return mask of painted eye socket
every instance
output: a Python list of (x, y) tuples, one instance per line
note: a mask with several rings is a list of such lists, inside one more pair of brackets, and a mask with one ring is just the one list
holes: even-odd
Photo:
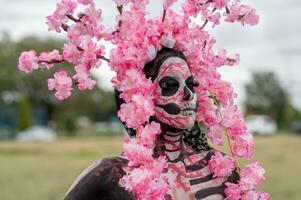
[(192, 76), (191, 76), (187, 78), (185, 82), (185, 83), (190, 90), (194, 93), (195, 92), (194, 87), (198, 87), (199, 86), (199, 82), (195, 81), (194, 81)]
[(171, 96), (175, 94), (178, 90), (179, 86), (179, 82), (171, 77), (167, 76), (163, 77), (159, 82), (159, 84), (162, 90), (162, 95), (165, 96)]

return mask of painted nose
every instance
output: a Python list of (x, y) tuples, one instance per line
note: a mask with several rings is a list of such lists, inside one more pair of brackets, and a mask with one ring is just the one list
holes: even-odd
[(186, 86), (184, 86), (184, 95), (183, 100), (187, 100), (185, 101), (191, 100), (192, 95), (193, 95), (189, 88)]

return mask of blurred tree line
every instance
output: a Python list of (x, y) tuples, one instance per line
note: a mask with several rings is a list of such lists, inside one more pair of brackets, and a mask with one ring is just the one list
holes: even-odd
[(301, 119), (301, 115), (300, 111), (293, 106), (290, 100), (288, 90), (285, 90), (281, 84), (277, 76), (272, 72), (254, 72), (252, 76), (252, 80), (246, 85), (246, 99), (244, 103), (246, 109), (247, 115), (257, 114), (261, 114), (268, 115), (274, 119), (280, 129), (287, 130), (291, 128), (293, 122), (300, 121)]
[[(65, 41), (49, 38), (43, 39), (32, 37), (27, 37), (16, 42), (11, 40), (7, 34), (3, 34), (0, 43), (0, 129), (2, 119), (2, 125), (7, 124), (5, 116), (13, 113), (18, 120), (11, 125), (22, 131), (33, 124), (44, 124), (50, 121), (55, 122), (57, 128), (70, 130), (74, 128), (75, 124), (75, 120), (77, 116), (86, 116), (92, 121), (107, 121), (113, 118), (116, 114), (114, 98), (113, 92), (104, 90), (96, 86), (92, 91), (85, 91), (81, 92), (75, 87), (70, 98), (64, 101), (60, 101), (56, 100), (53, 93), (48, 91), (47, 84), (47, 79), (53, 76), (55, 70), (38, 70), (31, 74), (26, 74), (18, 70), (18, 57), (22, 51), (34, 49), (38, 54), (43, 51), (49, 51), (53, 49), (60, 49)], [(63, 63), (54, 66), (55, 69), (63, 69), (74, 73), (71, 65), (67, 63)]]

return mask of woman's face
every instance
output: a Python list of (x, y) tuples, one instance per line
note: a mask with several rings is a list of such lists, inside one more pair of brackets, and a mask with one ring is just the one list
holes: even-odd
[(196, 115), (196, 100), (197, 98), (194, 89), (199, 84), (194, 81), (186, 61), (181, 58), (177, 57), (170, 57), (164, 61), (160, 67), (158, 75), (154, 82), (156, 87), (155, 98), (155, 116), (157, 120), (163, 123), (179, 129), (189, 129), (193, 127), (195, 123)]

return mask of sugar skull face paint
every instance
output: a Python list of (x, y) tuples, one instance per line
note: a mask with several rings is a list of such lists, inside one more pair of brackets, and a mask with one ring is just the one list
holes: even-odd
[(167, 125), (180, 129), (189, 129), (193, 127), (195, 123), (196, 115), (196, 101), (197, 97), (193, 87), (198, 87), (198, 83), (193, 80), (193, 77), (186, 62), (182, 58), (176, 57), (170, 57), (164, 61), (160, 67), (158, 75), (154, 82), (156, 87), (155, 98), (155, 116), (157, 120)]

